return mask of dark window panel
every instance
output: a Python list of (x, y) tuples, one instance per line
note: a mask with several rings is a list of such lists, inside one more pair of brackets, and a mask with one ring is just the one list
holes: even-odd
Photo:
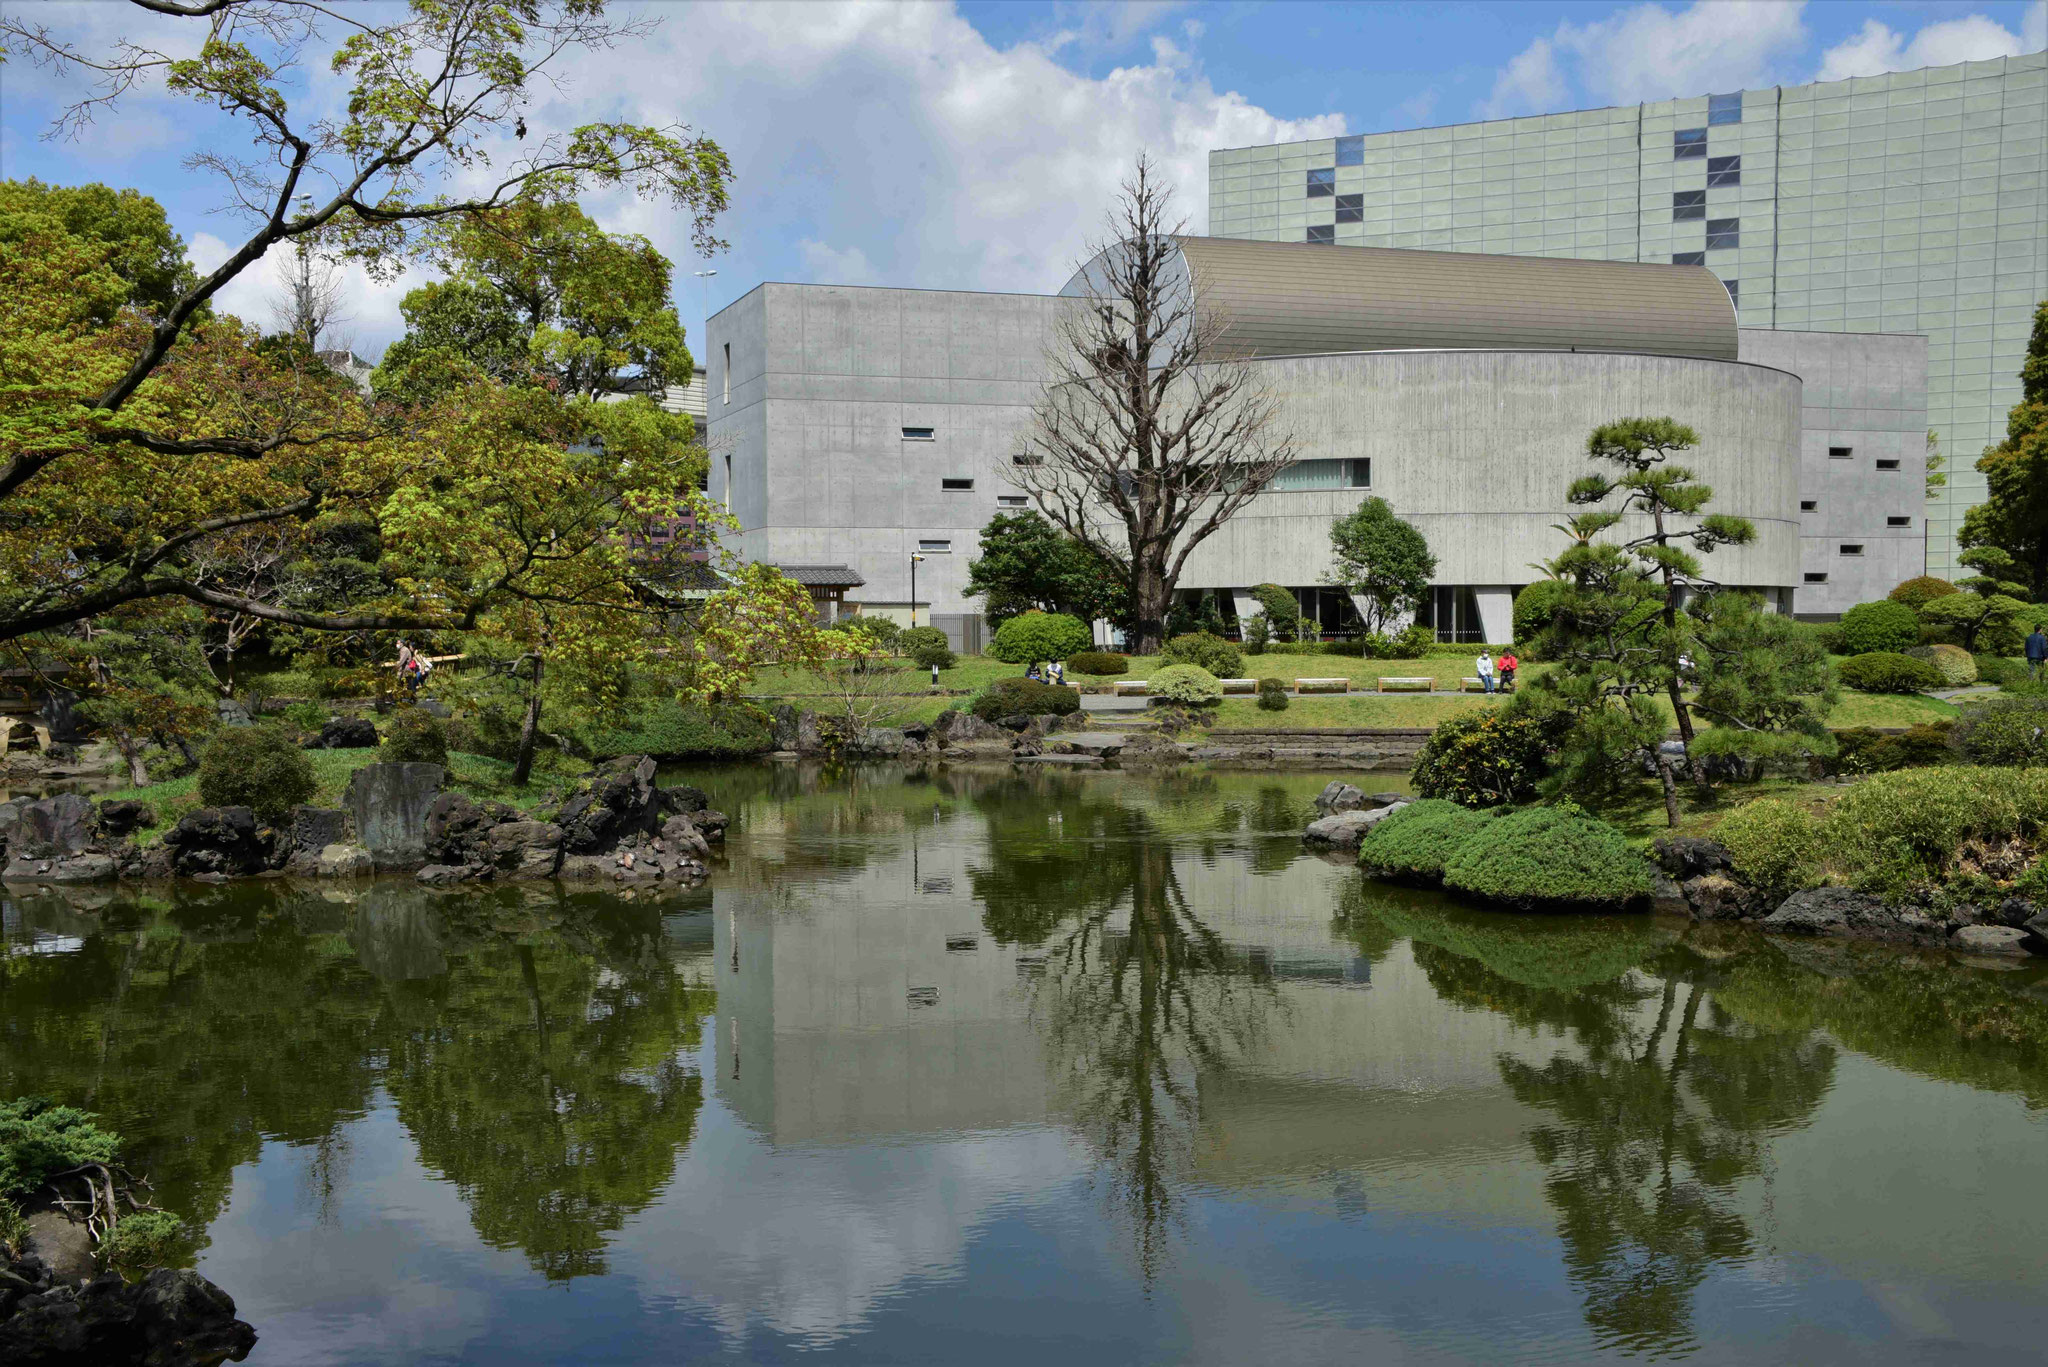
[(1673, 135), (1674, 141), (1673, 145), (1674, 159), (1697, 159), (1706, 157), (1707, 147), (1707, 132), (1705, 128), (1676, 130)]
[(1334, 225), (1310, 225), (1305, 232), (1305, 241), (1314, 244), (1334, 244)]
[(1703, 251), (1672, 253), (1672, 264), (1679, 265), (1701, 266), (1705, 265), (1705, 256)]
[(1727, 280), (1722, 282), (1732, 302), (1739, 306), (1739, 281)]
[(1846, 556), (1861, 556), (1864, 552), (1864, 547), (1862, 543), (1842, 543), (1839, 549), (1840, 554)]
[(1853, 448), (1849, 446), (1831, 446), (1828, 450), (1829, 458), (1834, 459), (1849, 459), (1853, 454)]
[(1801, 500), (1799, 509), (1803, 512), (1811, 512), (1817, 510), (1817, 501), (1813, 500)]
[(1707, 183), (1708, 187), (1727, 186), (1737, 186), (1741, 184), (1741, 159), (1739, 155), (1723, 157), (1709, 157), (1707, 167)]
[(1363, 135), (1337, 138), (1335, 162), (1337, 166), (1363, 165)]
[(1878, 459), (1875, 463), (1876, 469), (1880, 471), (1897, 471), (1902, 467), (1899, 459)]
[(1889, 516), (1886, 524), (1890, 527), (1910, 527), (1911, 523), (1911, 516)]
[(1710, 126), (1742, 123), (1742, 95), (1738, 92), (1729, 94), (1709, 95), (1708, 122)]
[(1363, 218), (1362, 208), (1363, 202), (1363, 194), (1341, 194), (1336, 196), (1336, 221), (1340, 223), (1351, 222), (1362, 222)]
[(917, 440), (926, 441), (935, 440), (935, 429), (930, 427), (910, 427), (906, 426), (901, 429), (902, 440)]
[(1737, 248), (1740, 244), (1740, 219), (1729, 219), (1713, 220), (1706, 220), (1706, 246), (1708, 250)]
[(1704, 220), (1706, 209), (1705, 190), (1700, 190), (1674, 192), (1672, 199), (1673, 221), (1685, 221)]
[(1335, 192), (1335, 175), (1334, 168), (1309, 169), (1306, 173), (1306, 195), (1311, 198), (1332, 196)]
[(971, 491), (974, 487), (974, 480), (970, 478), (942, 478), (942, 491)]
[(1828, 582), (1828, 575), (1824, 572), (1806, 572), (1803, 577), (1806, 584), (1822, 584)]

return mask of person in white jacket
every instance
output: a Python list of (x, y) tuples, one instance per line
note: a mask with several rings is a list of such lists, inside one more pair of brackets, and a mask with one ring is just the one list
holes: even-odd
[(1477, 675), (1482, 684), (1483, 691), (1488, 694), (1494, 693), (1496, 685), (1494, 664), (1489, 652), (1482, 650), (1475, 662)]

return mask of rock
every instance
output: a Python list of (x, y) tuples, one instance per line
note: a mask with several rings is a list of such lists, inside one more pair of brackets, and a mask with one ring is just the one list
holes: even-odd
[(1402, 805), (1412, 800), (1410, 796), (1405, 794), (1388, 792), (1366, 794), (1365, 801), (1367, 805), (1382, 808)]
[(1338, 780), (1331, 780), (1315, 799), (1315, 806), (1325, 814), (1356, 810), (1366, 805), (1366, 795), (1357, 786)]
[(125, 838), (153, 819), (153, 812), (148, 803), (137, 800), (113, 800), (100, 803), (95, 814), (100, 836), (112, 839)]
[(441, 720), (447, 720), (452, 717), (452, 713), (448, 706), (438, 700), (430, 698), (421, 698), (416, 700), (415, 706), (429, 715)]
[(171, 850), (173, 871), (181, 875), (218, 877), (241, 876), (262, 872), (272, 867), (277, 832), (259, 825), (250, 807), (234, 806), (203, 808), (185, 814), (164, 837), (164, 845)]
[(1694, 837), (1658, 837), (1654, 843), (1656, 861), (1672, 878), (1682, 881), (1732, 868), (1732, 860), (1726, 848), (1715, 841)]
[(2029, 918), (2023, 927), (2034, 939), (2036, 943), (2048, 948), (2048, 910)]
[(1915, 910), (1892, 907), (1876, 897), (1842, 888), (1816, 888), (1795, 893), (1761, 921), (1764, 930), (1800, 934), (1840, 934), (1872, 939), (1905, 941), (1925, 939), (1940, 935), (1937, 925)]
[(472, 880), (486, 871), (479, 866), (468, 865), (426, 864), (417, 869), (415, 876), (417, 882), (428, 885), (448, 885)]
[(1115, 758), (1129, 741), (1124, 733), (1100, 732), (1091, 731), (1070, 735), (1056, 743), (1062, 752), (1080, 755), (1090, 755), (1104, 759)]
[(333, 718), (324, 724), (314, 745), (310, 747), (330, 750), (364, 748), (376, 748), (380, 743), (380, 737), (373, 722), (366, 718)]
[(425, 861), (425, 815), (445, 782), (446, 768), (432, 763), (371, 763), (354, 772), (344, 799), (360, 843), (369, 851), (378, 868), (412, 867)]
[(361, 846), (347, 843), (335, 843), (324, 847), (316, 857), (312, 872), (318, 877), (367, 877), (375, 872), (374, 861), (369, 851)]
[(67, 793), (40, 799), (21, 798), (0, 804), (0, 844), (10, 859), (47, 859), (84, 852), (95, 843), (96, 824), (91, 803), (79, 794)]
[(676, 785), (660, 788), (659, 793), (662, 811), (672, 813), (691, 813), (705, 811), (709, 806), (709, 797), (702, 789), (688, 785)]
[(569, 800), (555, 817), (555, 823), (564, 829), (564, 852), (575, 854), (604, 853), (633, 835), (652, 834), (658, 825), (661, 809), (654, 780), (658, 765), (651, 757), (628, 755), (604, 762), (579, 782), (581, 791)]
[(708, 839), (695, 825), (687, 815), (678, 814), (667, 819), (661, 828), (660, 837), (663, 842), (672, 846), (679, 851), (700, 858), (708, 858), (710, 851)]
[(695, 827), (706, 840), (714, 843), (722, 842), (730, 825), (730, 816), (713, 808), (694, 813), (692, 820)]
[(875, 757), (894, 757), (902, 754), (906, 744), (904, 733), (898, 729), (883, 727), (870, 727), (863, 730), (854, 748), (858, 754)]
[(1134, 733), (1128, 739), (1119, 756), (1119, 763), (1127, 767), (1185, 763), (1190, 755), (1190, 748), (1163, 736), (1151, 733)]
[(937, 741), (942, 747), (965, 744), (971, 742), (1009, 739), (1009, 733), (1003, 728), (983, 720), (969, 711), (950, 710), (942, 713), (931, 725), (929, 738)]
[(218, 699), (216, 705), (218, 717), (222, 725), (232, 727), (250, 726), (253, 719), (248, 707), (239, 701), (231, 698)]
[(429, 863), (480, 867), (493, 863), (489, 840), (491, 830), (501, 823), (518, 820), (517, 812), (502, 803), (477, 804), (461, 793), (448, 792), (437, 795), (427, 809), (423, 829), (423, 856)]
[[(204, 1367), (245, 1359), (257, 1339), (253, 1328), (235, 1318), (235, 1304), (225, 1292), (192, 1270), (157, 1269), (133, 1285), (111, 1272), (82, 1283), (41, 1270), (33, 1279), (34, 1291), (15, 1300), (12, 1313), (0, 1320), (0, 1361), (20, 1367), (81, 1363), (133, 1364), (137, 1367)], [(35, 1264), (24, 1259), (6, 1274), (17, 1279)]]
[(1349, 850), (1356, 850), (1372, 827), (1406, 803), (1388, 807), (1366, 810), (1354, 809), (1337, 812), (1310, 823), (1304, 835), (1304, 842), (1312, 846)]
[(1658, 914), (1671, 915), (1692, 915), (1692, 908), (1682, 888), (1659, 867), (1653, 875), (1652, 911)]
[(2000, 925), (1965, 925), (1956, 929), (1950, 938), (1951, 945), (1958, 950), (1976, 953), (2022, 956), (2030, 953), (2025, 944), (2029, 933), (2024, 929)]
[(288, 835), (293, 853), (315, 856), (330, 845), (346, 842), (349, 833), (347, 813), (339, 809), (329, 809), (306, 806), (293, 808), (288, 826)]
[[(552, 823), (530, 820), (515, 820), (496, 825), (488, 831), (489, 865), (501, 876), (515, 878), (549, 878), (554, 876), (559, 865), (564, 838), (563, 828)], [(677, 817), (670, 820), (679, 822), (685, 818)]]
[(1994, 923), (2011, 927), (2026, 928), (2035, 920), (2048, 915), (2048, 909), (2044, 909), (2040, 904), (2022, 897), (2012, 896), (2004, 899), (1986, 918)]
[(121, 865), (112, 857), (103, 853), (87, 852), (53, 859), (25, 859), (10, 861), (0, 877), (8, 881), (38, 881), (58, 883), (85, 883), (111, 881), (119, 875)]
[(1701, 921), (1736, 920), (1769, 912), (1772, 908), (1767, 896), (1722, 872), (1709, 872), (1686, 879), (1681, 885), (1683, 896), (1692, 918)]
[(1099, 755), (1081, 754), (1018, 754), (1013, 757), (1013, 763), (1040, 766), (1063, 767), (1101, 767), (1105, 762)]

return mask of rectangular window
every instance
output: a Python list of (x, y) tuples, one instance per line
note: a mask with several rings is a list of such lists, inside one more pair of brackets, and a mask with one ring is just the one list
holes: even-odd
[(1015, 453), (1012, 458), (1013, 465), (1020, 467), (1033, 467), (1043, 464), (1043, 457), (1034, 453)]
[(1299, 491), (1361, 489), (1370, 487), (1370, 459), (1317, 459), (1296, 462), (1279, 472), (1268, 487), (1274, 491)]
[(1710, 126), (1742, 123), (1742, 96), (1740, 92), (1708, 96), (1708, 122)]
[(1828, 582), (1828, 575), (1824, 572), (1806, 572), (1803, 577), (1805, 583), (1812, 584), (1823, 584)]
[(935, 441), (935, 429), (931, 427), (914, 427), (906, 426), (901, 429), (901, 439), (908, 441)]
[(1740, 247), (1740, 219), (1706, 220), (1706, 250), (1731, 249)]
[(1028, 506), (1028, 498), (1023, 495), (998, 495), (999, 506), (1006, 508), (1015, 508), (1020, 509)]
[(1848, 446), (1830, 446), (1828, 450), (1829, 459), (1850, 459), (1853, 454), (1853, 448)]
[(1739, 294), (1740, 282), (1733, 280), (1724, 280), (1723, 283), (1732, 303), (1739, 307)]
[(1799, 509), (1803, 512), (1812, 512), (1817, 510), (1817, 501), (1813, 500), (1801, 500)]
[(1335, 161), (1337, 166), (1363, 165), (1363, 135), (1354, 135), (1336, 139)]
[(1304, 240), (1308, 243), (1317, 244), (1334, 244), (1334, 225), (1311, 225), (1306, 228)]
[(936, 554), (951, 553), (951, 539), (921, 539), (918, 544), (918, 551), (923, 554)]
[(1703, 251), (1673, 253), (1671, 259), (1673, 265), (1701, 266), (1705, 265), (1705, 255)]
[(1728, 186), (1739, 186), (1741, 182), (1741, 159), (1739, 155), (1722, 157), (1709, 157), (1707, 163), (1707, 187)]
[(970, 478), (942, 478), (942, 491), (972, 491), (974, 487), (974, 480)]
[(1310, 198), (1329, 197), (1335, 194), (1335, 172), (1333, 167), (1306, 170), (1306, 195)]
[(1887, 527), (1911, 527), (1911, 516), (1887, 516)]
[(1707, 145), (1707, 132), (1705, 128), (1674, 130), (1673, 159), (1699, 159), (1706, 157)]
[(1839, 548), (1840, 554), (1846, 556), (1861, 556), (1864, 551), (1863, 543), (1842, 543)]
[(1356, 222), (1363, 222), (1362, 202), (1363, 194), (1359, 194), (1341, 194), (1336, 197), (1336, 205), (1335, 218), (1337, 223)]
[(1705, 216), (1706, 199), (1704, 190), (1676, 191), (1672, 197), (1672, 216), (1674, 221), (1685, 221), (1704, 220)]
[(723, 379), (723, 401), (728, 405), (731, 400), (730, 389), (731, 347), (730, 342), (723, 345), (724, 374)]
[(1900, 461), (1896, 459), (1879, 459), (1875, 461), (1875, 468), (1880, 471), (1896, 471), (1900, 469)]

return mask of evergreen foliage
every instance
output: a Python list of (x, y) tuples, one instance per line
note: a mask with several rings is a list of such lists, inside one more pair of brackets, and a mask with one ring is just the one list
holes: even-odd
[(448, 750), (447, 729), (439, 718), (420, 706), (401, 706), (387, 726), (381, 743), (380, 758), (386, 762), (446, 764)]
[[(1997, 550), (2003, 557), (2004, 578), (2019, 585), (2021, 592), (2013, 595), (2038, 602), (2048, 600), (2048, 300), (2035, 309), (2029, 343), (2020, 369), (2021, 399), (2009, 412), (2005, 440), (1986, 450), (1975, 466), (1986, 478), (1987, 498), (1966, 513), (1957, 542), (1967, 550)], [(1964, 563), (1974, 563), (1966, 553)]]
[(2048, 766), (2048, 698), (1999, 699), (1970, 708), (1952, 729), (1951, 738), (1956, 749), (1975, 764), (2020, 767)]
[(1897, 652), (1877, 651), (1850, 657), (1840, 662), (1837, 668), (1841, 683), (1862, 692), (1911, 694), (1942, 687), (1941, 673), (1931, 664)]
[(1519, 646), (1532, 645), (1550, 624), (1553, 614), (1568, 592), (1568, 586), (1558, 579), (1540, 579), (1526, 586), (1516, 595), (1513, 608), (1512, 627), (1514, 643)]
[(1164, 702), (1203, 707), (1221, 703), (1223, 696), (1222, 685), (1217, 677), (1199, 665), (1183, 663), (1170, 665), (1152, 672), (1147, 682), (1149, 697)]
[(1032, 610), (1012, 618), (998, 628), (988, 653), (1000, 661), (1022, 664), (1065, 660), (1092, 647), (1092, 635), (1087, 625), (1075, 617)]
[(1534, 715), (1486, 711), (1454, 717), (1440, 723), (1418, 753), (1410, 777), (1421, 797), (1445, 799), (1478, 809), (1531, 801), (1548, 769), (1549, 736), (1544, 722)]
[(1466, 841), (1499, 815), (1498, 810), (1474, 810), (1445, 799), (1423, 799), (1398, 808), (1371, 827), (1361, 844), (1358, 863), (1370, 874), (1388, 880), (1431, 886), (1441, 882), (1447, 860)]
[(1729, 851), (1735, 872), (1753, 886), (1779, 898), (1819, 880), (1823, 849), (1820, 819), (1801, 805), (1765, 797), (1740, 806), (1714, 826), (1713, 837)]
[(1886, 596), (1890, 601), (1903, 604), (1917, 612), (1934, 599), (1951, 595), (1961, 592), (1952, 582), (1936, 577), (1923, 575), (1903, 581)]
[(974, 700), (970, 710), (981, 720), (993, 722), (1012, 716), (1069, 715), (1080, 710), (1080, 694), (1070, 686), (1051, 685), (1027, 678), (1011, 677), (997, 680), (987, 686)]
[(1569, 807), (1536, 806), (1517, 809), (1482, 827), (1452, 850), (1444, 863), (1443, 882), (1446, 889), (1519, 910), (1630, 910), (1646, 903), (1653, 887), (1650, 864), (1617, 829)]
[(1273, 711), (1286, 710), (1291, 703), (1284, 683), (1281, 679), (1268, 677), (1258, 680), (1257, 706), (1262, 710)]
[(1036, 510), (998, 515), (982, 529), (978, 557), (969, 562), (966, 594), (983, 597), (985, 618), (997, 628), (1023, 612), (1034, 610), (1066, 614), (1088, 622), (1099, 618), (1126, 625), (1129, 619), (1129, 588), (1100, 556), (1054, 526)]
[(1917, 647), (1905, 653), (1910, 657), (1931, 664), (1940, 674), (1945, 685), (1951, 687), (1962, 687), (1975, 683), (1978, 676), (1975, 660), (1969, 651), (1957, 645), (1940, 643), (1932, 645)]
[(94, 1115), (73, 1107), (57, 1105), (42, 1097), (24, 1097), (0, 1103), (0, 1197), (29, 1195), (37, 1191), (52, 1175), (89, 1163), (111, 1163), (120, 1148), (120, 1137), (100, 1128)]
[(1900, 601), (1878, 600), (1856, 605), (1843, 614), (1840, 625), (1844, 651), (1854, 656), (1873, 652), (1901, 652), (1920, 643), (1920, 616), (1913, 609)]
[(1241, 676), (1242, 662), (1238, 649), (1220, 636), (1207, 632), (1196, 632), (1170, 638), (1157, 657), (1164, 664), (1194, 664), (1219, 678)]
[(1366, 634), (1382, 634), (1389, 622), (1413, 611), (1429, 588), (1438, 563), (1421, 531), (1398, 517), (1384, 497), (1367, 497), (1354, 512), (1333, 521), (1330, 534), (1334, 561), (1328, 580), (1362, 601), (1361, 616)]
[(896, 641), (896, 649), (920, 668), (929, 669), (935, 665), (941, 669), (949, 669), (955, 666), (956, 657), (944, 632), (938, 628), (926, 626), (907, 629), (901, 632)]
[(1071, 656), (1066, 663), (1070, 672), (1099, 677), (1109, 677), (1127, 674), (1129, 667), (1128, 658), (1120, 653), (1099, 651), (1084, 651)]
[(318, 788), (313, 768), (294, 738), (281, 727), (269, 724), (223, 728), (205, 747), (198, 772), (198, 788), (203, 802), (209, 806), (241, 806), (251, 808), (259, 818), (272, 824), (282, 820), (293, 807), (307, 802)]

